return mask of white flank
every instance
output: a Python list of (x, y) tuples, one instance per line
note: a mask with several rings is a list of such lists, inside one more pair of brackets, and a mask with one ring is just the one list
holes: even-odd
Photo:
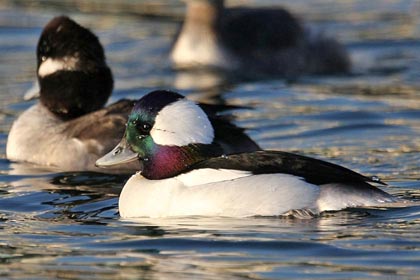
[(195, 143), (208, 144), (212, 143), (214, 136), (214, 130), (206, 114), (198, 105), (191, 101), (186, 99), (182, 99), (163, 108), (156, 117), (155, 123), (150, 133), (155, 143), (160, 145), (183, 146)]
[(78, 61), (78, 58), (74, 57), (65, 57), (62, 59), (56, 59), (48, 58), (42, 62), (38, 70), (38, 74), (40, 77), (44, 77), (52, 74), (58, 71), (63, 70), (67, 70), (71, 71), (76, 69), (76, 65)]
[(329, 183), (331, 184), (320, 185), (321, 192), (317, 203), (319, 211), (334, 210), (338, 210), (349, 207), (368, 206), (374, 206), (378, 205), (382, 203), (388, 203), (396, 201), (393, 197), (384, 195), (379, 192), (375, 192), (368, 189), (362, 189), (354, 187), (350, 185), (335, 183)]
[[(105, 153), (102, 142), (94, 139), (82, 141), (64, 132), (71, 131), (72, 122), (67, 122), (60, 119), (39, 103), (37, 103), (24, 112), (13, 124), (8, 136), (6, 151), (8, 159), (16, 161), (24, 161), (46, 166), (54, 166), (59, 167), (61, 171), (86, 170), (97, 170), (94, 165), (98, 155)], [(85, 121), (90, 121), (86, 117)]]
[[(223, 169), (218, 176), (216, 169), (209, 172), (218, 179), (215, 183), (212, 179), (204, 180), (196, 185), (185, 186), (185, 178), (179, 178), (185, 175), (162, 180), (147, 180), (139, 174), (133, 175), (123, 188), (119, 201), (119, 209), (121, 217), (162, 217), (191, 215), (243, 217), (259, 215), (268, 216), (283, 214), (293, 209), (311, 209), (316, 208), (316, 201), (319, 195), (319, 187), (308, 183), (297, 177), (285, 174), (269, 174), (245, 176), (229, 174)], [(198, 174), (209, 170), (200, 170)], [(220, 177), (228, 175), (224, 180)]]

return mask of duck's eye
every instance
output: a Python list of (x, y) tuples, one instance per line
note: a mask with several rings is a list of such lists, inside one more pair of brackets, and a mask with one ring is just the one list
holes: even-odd
[(45, 57), (46, 56), (51, 53), (51, 48), (49, 44), (46, 40), (43, 40), (40, 45), (39, 53), (43, 56)]
[(136, 122), (135, 125), (137, 130), (143, 135), (147, 135), (149, 134), (151, 129), (151, 125), (147, 123), (141, 122)]

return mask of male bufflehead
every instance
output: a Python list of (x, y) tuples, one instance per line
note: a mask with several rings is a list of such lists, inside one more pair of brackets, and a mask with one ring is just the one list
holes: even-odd
[[(92, 32), (65, 16), (59, 16), (51, 20), (45, 27), (40, 37), (37, 48), (37, 75), (40, 88), (40, 101), (28, 109), (14, 122), (8, 137), (7, 148), (7, 158), (16, 161), (25, 161), (43, 165), (55, 166), (67, 171), (99, 170), (95, 165), (95, 161), (116, 145), (124, 134), (124, 126), (135, 101), (122, 100), (103, 108), (113, 90), (113, 79), (111, 71), (106, 62), (103, 48), (98, 39)], [(226, 152), (236, 152), (240, 150), (255, 150), (259, 147), (239, 128), (230, 123), (226, 119), (212, 116), (212, 122), (223, 131), (227, 129), (234, 131), (239, 138), (226, 137), (222, 134), (220, 141), (224, 143)], [(117, 167), (123, 172), (139, 168), (137, 164)], [(209, 105), (203, 105), (211, 114), (213, 108)]]
[(350, 68), (350, 60), (344, 47), (335, 40), (305, 29), (300, 21), (285, 9), (279, 8), (224, 8), (224, 0), (187, 0), (187, 7), (185, 20), (172, 49), (170, 56), (176, 68), (213, 67), (234, 71), (238, 70), (242, 73), (258, 73), (277, 74), (293, 77), (302, 74), (321, 74), (344, 73), (348, 72)]
[(316, 159), (279, 151), (259, 151), (225, 155), (219, 145), (214, 141), (215, 133), (211, 123), (202, 109), (193, 102), (176, 93), (161, 91), (154, 91), (140, 99), (129, 116), (124, 137), (115, 149), (97, 161), (97, 166), (106, 167), (138, 159), (142, 166), (141, 171), (132, 176), (124, 186), (119, 201), (119, 210), (122, 217), (161, 217), (185, 215), (210, 215), (239, 217), (261, 215), (265, 216), (280, 215), (292, 210), (305, 210), (316, 213), (328, 210), (336, 210), (356, 206), (371, 206), (394, 201), (392, 196), (368, 183), (383, 183), (337, 165)]

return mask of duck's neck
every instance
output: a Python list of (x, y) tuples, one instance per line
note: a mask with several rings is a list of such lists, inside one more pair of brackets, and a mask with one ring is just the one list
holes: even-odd
[(223, 6), (223, 1), (219, 0), (187, 0), (187, 6), (186, 17), (182, 29), (171, 54), (172, 61), (179, 67), (187, 67), (204, 65), (225, 68), (229, 68), (232, 63), (233, 58), (226, 51), (220, 42), (219, 33), (220, 21), (222, 20)]
[(159, 146), (151, 157), (143, 158), (142, 164), (144, 165), (141, 173), (145, 178), (153, 180), (163, 179), (176, 176), (182, 173), (194, 164), (211, 157), (218, 156), (222, 154), (221, 148), (215, 145), (192, 144), (187, 146), (180, 147), (176, 146)]
[(113, 89), (113, 80), (111, 70), (107, 67), (99, 67), (92, 72), (72, 71), (59, 71), (45, 77), (39, 78), (40, 90), (40, 100), (42, 104), (58, 117), (64, 120), (70, 120), (100, 109), (105, 105)]
[(187, 2), (187, 8), (185, 21), (184, 25), (184, 29), (200, 29), (204, 31), (213, 31), (216, 27), (223, 11), (223, 0), (191, 0)]

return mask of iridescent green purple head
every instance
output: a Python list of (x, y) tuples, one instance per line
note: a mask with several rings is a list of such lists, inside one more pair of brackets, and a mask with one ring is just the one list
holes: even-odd
[(195, 103), (174, 92), (168, 91), (154, 91), (141, 98), (134, 107), (129, 117), (124, 137), (118, 146), (112, 151), (97, 161), (97, 165), (104, 167), (139, 159), (143, 165), (142, 175), (150, 179), (160, 179), (174, 176), (180, 173), (191, 165), (209, 156), (216, 156), (222, 153), (219, 147), (214, 144), (214, 129), (206, 113)]

